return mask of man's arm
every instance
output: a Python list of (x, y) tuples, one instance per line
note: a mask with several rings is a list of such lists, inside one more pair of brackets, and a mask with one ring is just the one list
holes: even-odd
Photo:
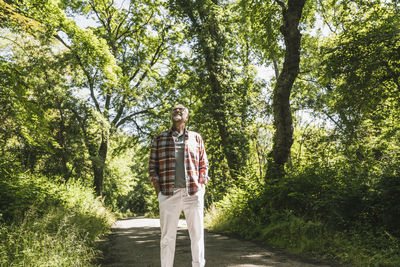
[(158, 170), (158, 160), (157, 145), (157, 137), (155, 137), (152, 141), (150, 154), (149, 163), (149, 179), (153, 184), (154, 187), (157, 195), (157, 197), (160, 191), (160, 190)]
[(204, 143), (201, 137), (200, 139), (200, 147), (199, 154), (200, 152), (199, 159), (199, 183), (201, 184), (205, 184), (209, 181), (208, 170), (209, 165), (206, 152), (205, 149)]

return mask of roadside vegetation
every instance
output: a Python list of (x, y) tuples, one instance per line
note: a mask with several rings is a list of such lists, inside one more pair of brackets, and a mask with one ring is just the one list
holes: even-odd
[[(400, 262), (398, 251), (400, 250), (400, 241), (398, 237), (398, 226), (393, 224), (398, 222), (397, 203), (393, 203), (391, 207), (385, 206), (387, 194), (399, 194), (398, 176), (384, 176), (385, 184), (370, 186), (354, 184), (350, 185), (345, 181), (360, 177), (338, 175), (329, 170), (317, 168), (302, 173), (288, 174), (283, 181), (273, 186), (269, 186), (265, 189), (255, 188), (250, 192), (233, 187), (230, 192), (220, 202), (216, 203), (207, 211), (206, 224), (211, 231), (237, 234), (247, 239), (262, 241), (269, 245), (287, 250), (291, 253), (336, 262), (348, 266), (398, 266)], [(336, 180), (327, 182), (326, 178)], [(303, 190), (299, 191), (299, 186), (303, 186)]]
[[(250, 170), (242, 177), (240, 186), (232, 186), (222, 200), (212, 204), (206, 215), (206, 225), (211, 231), (241, 235), (245, 239), (258, 240), (271, 246), (284, 249), (291, 253), (334, 262), (346, 266), (400, 266), (400, 230), (399, 226), (400, 218), (398, 196), (400, 196), (400, 183), (398, 158), (391, 159), (386, 162), (351, 160), (357, 157), (354, 151), (346, 156), (345, 151), (335, 150), (329, 160), (322, 160), (329, 146), (336, 147), (331, 139), (329, 144), (321, 144), (313, 149), (313, 159), (309, 159), (307, 163), (293, 162), (282, 179), (273, 183), (266, 183), (258, 178), (256, 170)], [(391, 154), (390, 148), (383, 153)]]
[(61, 183), (44, 177), (22, 174), (12, 176), (2, 173), (2, 179), (0, 183), (1, 194), (0, 199), (1, 212), (0, 229), (0, 266), (92, 266), (101, 254), (96, 247), (95, 240), (108, 232), (114, 218), (111, 212), (104, 207), (98, 198), (94, 197), (94, 193), (78, 182)]

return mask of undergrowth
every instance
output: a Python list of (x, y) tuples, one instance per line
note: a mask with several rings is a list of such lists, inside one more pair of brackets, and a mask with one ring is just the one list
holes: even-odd
[(96, 247), (95, 240), (108, 231), (114, 219), (113, 215), (102, 205), (99, 199), (95, 198), (93, 192), (76, 181), (71, 181), (65, 184), (43, 177), (20, 175), (13, 177), (9, 177), (1, 181), (0, 188), (4, 194), (0, 198), (0, 209), (2, 216), (0, 223), (0, 266), (92, 266), (100, 254)]
[[(387, 210), (397, 208), (395, 202), (390, 208), (381, 204), (388, 201), (384, 193), (390, 189), (392, 199), (399, 194), (398, 187), (393, 187), (395, 178), (380, 177), (381, 182), (374, 185), (359, 184), (360, 179), (354, 176), (350, 177), (330, 171), (318, 170), (319, 173), (306, 171), (302, 173), (291, 174), (278, 184), (270, 185), (247, 186), (246, 189), (232, 188), (221, 201), (213, 204), (206, 214), (205, 222), (208, 229), (217, 232), (238, 234), (246, 239), (259, 240), (272, 246), (284, 249), (290, 253), (332, 261), (347, 266), (400, 266), (400, 241), (394, 224), (399, 219), (392, 214), (386, 215), (391, 217), (385, 219), (382, 214)], [(381, 188), (387, 181), (391, 181), (388, 188)]]

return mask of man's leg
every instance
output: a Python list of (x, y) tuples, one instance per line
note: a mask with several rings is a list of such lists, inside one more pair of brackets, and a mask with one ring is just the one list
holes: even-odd
[(161, 267), (173, 267), (174, 260), (177, 229), (180, 213), (182, 211), (181, 192), (179, 191), (175, 191), (173, 196), (168, 197), (161, 194), (159, 196), (160, 221), (161, 235), (160, 247)]
[(191, 242), (192, 262), (192, 267), (201, 267), (205, 266), (204, 247), (204, 209), (204, 188), (195, 195), (191, 196), (184, 196), (183, 207), (190, 237)]

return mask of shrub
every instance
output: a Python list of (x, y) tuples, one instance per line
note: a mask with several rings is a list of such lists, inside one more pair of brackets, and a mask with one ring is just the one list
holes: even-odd
[(107, 232), (115, 217), (111, 214), (94, 195), (92, 190), (85, 187), (78, 181), (70, 181), (66, 183), (62, 183), (39, 176), (18, 175), (13, 177), (7, 177), (0, 182), (0, 190), (5, 193), (0, 196), (0, 212), (4, 214), (4, 218), (0, 226), (0, 266), (89, 266), (98, 254), (95, 248), (94, 240)]
[(22, 223), (17, 223), (7, 226), (3, 224), (0, 227), (0, 246), (2, 253), (0, 256), (0, 266), (90, 266), (94, 258), (98, 256), (98, 252), (94, 248), (93, 240), (91, 236), (93, 231), (98, 232), (98, 230), (90, 229), (83, 227), (77, 223), (76, 217), (80, 215), (76, 213), (70, 213), (60, 207), (48, 211), (44, 216), (40, 215), (35, 211), (31, 210)]
[(372, 171), (345, 164), (330, 167), (313, 164), (301, 168), (293, 169), (277, 183), (263, 184), (247, 189), (232, 188), (222, 200), (215, 204), (206, 213), (206, 225), (211, 230), (221, 232), (238, 234), (245, 238), (258, 239), (296, 254), (309, 255), (332, 259), (354, 266), (400, 266), (400, 258), (398, 252), (400, 248), (399, 231), (399, 213), (400, 182), (396, 172), (378, 175)]

